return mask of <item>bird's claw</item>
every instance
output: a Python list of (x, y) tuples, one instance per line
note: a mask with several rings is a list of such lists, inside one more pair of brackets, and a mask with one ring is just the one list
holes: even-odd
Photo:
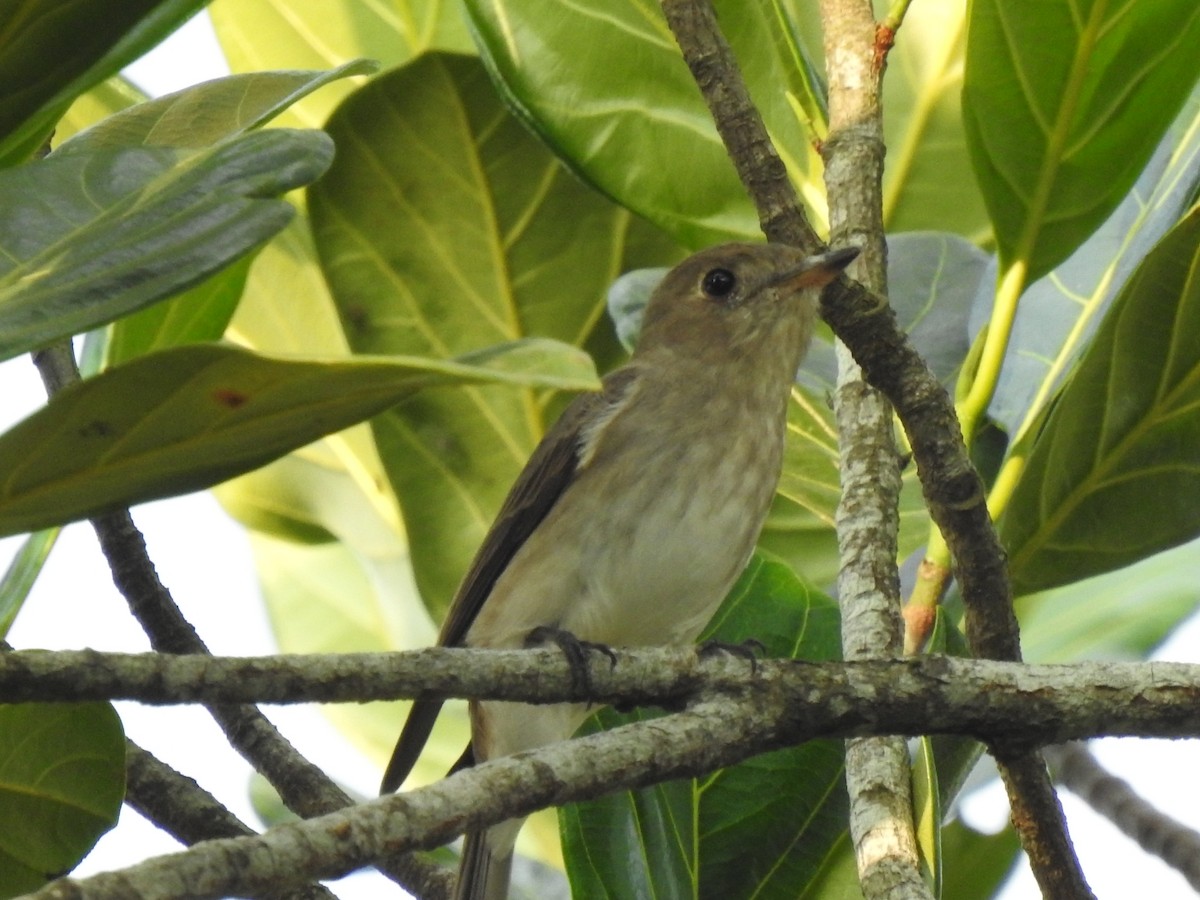
[(559, 647), (567, 661), (571, 674), (572, 690), (583, 692), (590, 706), (592, 694), (592, 685), (587, 659), (588, 652), (597, 652), (607, 656), (610, 662), (610, 668), (615, 668), (617, 661), (617, 654), (607, 645), (596, 642), (582, 640), (567, 630), (550, 626), (538, 626), (530, 631), (525, 640), (526, 647), (531, 647), (539, 644), (552, 643)]
[(751, 674), (756, 674), (757, 668), (757, 656), (765, 654), (766, 648), (764, 644), (756, 639), (750, 638), (738, 643), (733, 643), (716, 640), (703, 641), (697, 648), (697, 655), (701, 658), (707, 657), (717, 653), (723, 653), (740, 657), (749, 661), (751, 668)]

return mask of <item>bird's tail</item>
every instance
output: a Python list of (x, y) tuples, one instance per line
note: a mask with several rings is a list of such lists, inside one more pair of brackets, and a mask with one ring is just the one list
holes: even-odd
[(507, 898), (513, 851), (512, 840), (497, 840), (494, 832), (468, 832), (465, 837), (457, 885), (454, 896), (455, 900), (503, 900)]

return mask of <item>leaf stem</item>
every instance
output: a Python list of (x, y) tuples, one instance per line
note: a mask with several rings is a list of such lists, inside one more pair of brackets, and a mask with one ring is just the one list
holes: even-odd
[(1013, 262), (1001, 275), (978, 367), (966, 397), (956, 407), (965, 442), (968, 448), (972, 445), (974, 434), (994, 394), (1010, 339), (1019, 299), (1024, 290), (1028, 270), (1024, 258)]

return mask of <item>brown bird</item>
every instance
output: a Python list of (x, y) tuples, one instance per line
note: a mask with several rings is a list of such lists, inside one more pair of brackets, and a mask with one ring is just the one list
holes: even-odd
[[(694, 642), (746, 564), (758, 537), (781, 472), (789, 391), (811, 335), (820, 290), (859, 254), (853, 247), (810, 256), (785, 245), (727, 244), (703, 251), (682, 262), (665, 277), (648, 302), (637, 347), (628, 364), (604, 377), (601, 391), (578, 396), (542, 440), (508, 496), (456, 594), (438, 639), (441, 646), (521, 648), (537, 635), (566, 636), (606, 646), (676, 645)], [(569, 738), (592, 710), (580, 703), (543, 706), (491, 701), (470, 703), (472, 741), (457, 768)], [(523, 820), (512, 820), (466, 836), (456, 897), (466, 900), (500, 900), (506, 896), (514, 842)], [(414, 703), (382, 782), (382, 793), (396, 790), (407, 776), (427, 740), (441, 705), (440, 700)]]

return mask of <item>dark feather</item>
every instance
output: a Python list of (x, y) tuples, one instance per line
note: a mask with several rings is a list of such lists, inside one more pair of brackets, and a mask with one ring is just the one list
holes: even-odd
[[(634, 368), (622, 368), (605, 377), (601, 392), (582, 394), (573, 401), (541, 441), (510, 491), (458, 590), (442, 627), (438, 642), (440, 646), (460, 646), (497, 580), (520, 548), (547, 515), (572, 481), (580, 460), (582, 428), (607, 407), (621, 402), (637, 373)], [(381, 793), (394, 792), (407, 777), (427, 741), (442, 705), (440, 700), (414, 702), (382, 781)]]

